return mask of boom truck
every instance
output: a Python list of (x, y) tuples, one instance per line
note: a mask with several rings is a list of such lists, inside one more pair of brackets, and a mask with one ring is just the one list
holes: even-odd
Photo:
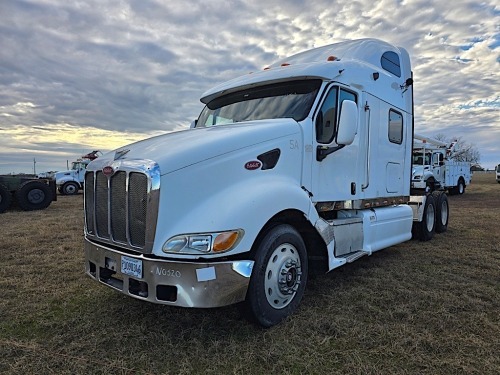
[(453, 140), (450, 144), (418, 134), (414, 134), (412, 181), (412, 189), (424, 189), (429, 191), (440, 190), (446, 190), (451, 194), (464, 194), (466, 186), (470, 185), (471, 177), (471, 162), (457, 161), (453, 159), (453, 153), (457, 142)]
[(205, 92), (201, 99), (205, 107), (189, 129), (163, 135), (135, 143), (106, 154), (89, 164), (85, 176), (84, 200), (85, 214), (85, 271), (92, 279), (139, 300), (174, 306), (206, 308), (237, 304), (248, 318), (265, 327), (277, 324), (297, 308), (303, 295), (309, 274), (329, 271), (385, 248), (410, 240), (414, 236), (426, 241), (447, 228), (449, 211), (447, 196), (441, 192), (410, 195), (413, 134), (413, 82), (409, 56), (406, 50), (376, 39), (362, 39), (333, 44), (303, 52), (279, 61), (259, 72), (248, 74), (221, 84)]

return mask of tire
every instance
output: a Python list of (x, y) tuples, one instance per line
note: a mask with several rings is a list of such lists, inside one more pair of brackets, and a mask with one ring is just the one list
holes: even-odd
[(450, 195), (460, 195), (464, 194), (465, 190), (465, 182), (463, 178), (461, 176), (456, 184), (458, 185), (450, 189), (449, 190)]
[(421, 222), (414, 223), (412, 230), (413, 237), (421, 241), (427, 241), (432, 239), (434, 235), (436, 227), (436, 203), (433, 195), (427, 195), (426, 200), (424, 206), (423, 217)]
[(53, 194), (48, 185), (42, 182), (35, 180), (24, 182), (15, 193), (18, 205), (25, 211), (39, 210), (47, 208), (50, 204), (52, 202)]
[(463, 179), (461, 177), (459, 180), (456, 188), (459, 195), (463, 195), (465, 191), (465, 183)]
[(0, 185), (0, 213), (2, 213), (6, 211), (10, 206), (12, 199), (12, 195), (5, 185), (1, 184)]
[(242, 307), (247, 318), (267, 328), (277, 324), (294, 312), (300, 303), (305, 290), (308, 273), (307, 255), (304, 241), (295, 228), (286, 224), (281, 224), (270, 229), (257, 244), (254, 258), (255, 262), (247, 293), (247, 297)]
[(437, 192), (433, 195), (436, 202), (436, 227), (435, 229), (436, 233), (442, 233), (446, 232), (448, 224), (449, 218), (449, 207), (447, 195), (443, 192)]
[(75, 182), (70, 181), (65, 183), (64, 183), (61, 188), (60, 191), (62, 194), (63, 195), (74, 195), (78, 194), (79, 189), (79, 185)]

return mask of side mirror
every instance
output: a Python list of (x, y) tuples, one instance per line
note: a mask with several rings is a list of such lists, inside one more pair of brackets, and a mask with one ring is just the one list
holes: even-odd
[(357, 106), (355, 102), (350, 100), (344, 100), (341, 107), (340, 116), (336, 141), (337, 145), (350, 145), (354, 140), (355, 136), (357, 132), (358, 122), (358, 110)]
[(198, 120), (193, 120), (190, 125), (190, 129), (192, 129), (196, 127)]
[(443, 154), (439, 154), (439, 166), (443, 166), (444, 164), (444, 156)]
[(321, 162), (323, 160), (329, 155), (341, 149), (347, 145), (351, 145), (357, 133), (358, 121), (358, 109), (356, 103), (350, 100), (343, 100), (341, 107), (336, 140), (337, 146), (332, 147), (321, 145), (317, 146), (316, 160)]

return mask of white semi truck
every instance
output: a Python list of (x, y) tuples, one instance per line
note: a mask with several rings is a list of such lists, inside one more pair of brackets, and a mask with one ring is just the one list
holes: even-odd
[(129, 296), (145, 301), (176, 306), (206, 308), (239, 303), (247, 317), (266, 327), (276, 324), (293, 312), (301, 301), (308, 277), (312, 272), (327, 272), (364, 256), (411, 239), (413, 235), (425, 241), (447, 228), (449, 211), (446, 194), (439, 193), (410, 196), (413, 134), (413, 83), (409, 56), (406, 50), (375, 39), (362, 39), (334, 44), (304, 52), (282, 60), (259, 72), (249, 74), (222, 84), (206, 92), (200, 100), (206, 105), (190, 129), (167, 134), (132, 144), (98, 158), (87, 167), (85, 178), (85, 272), (95, 280)]
[(424, 189), (429, 191), (440, 190), (446, 190), (451, 194), (463, 194), (466, 187), (471, 183), (471, 162), (457, 161), (453, 159), (453, 152), (457, 142), (447, 143), (418, 134), (414, 134), (412, 181), (412, 189)]

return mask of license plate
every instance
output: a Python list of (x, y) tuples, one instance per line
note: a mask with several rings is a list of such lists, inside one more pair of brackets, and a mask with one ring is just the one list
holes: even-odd
[(142, 278), (142, 260), (140, 260), (132, 258), (126, 256), (122, 256), (121, 261), (121, 272), (124, 274), (138, 278)]

